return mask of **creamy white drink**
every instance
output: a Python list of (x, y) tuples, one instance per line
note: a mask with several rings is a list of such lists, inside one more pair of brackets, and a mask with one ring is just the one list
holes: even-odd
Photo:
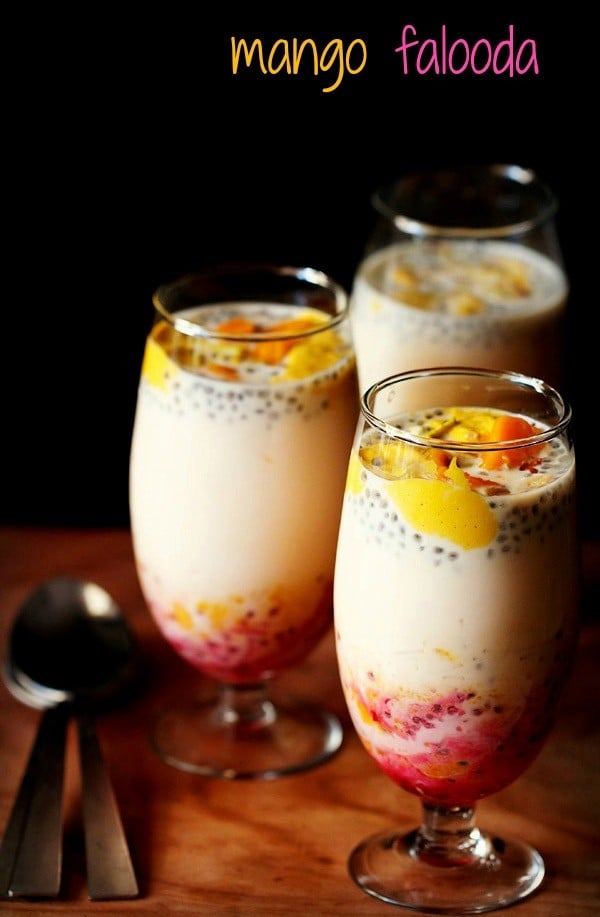
[[(482, 444), (527, 438), (544, 430), (543, 424), (528, 418), (474, 406), (412, 412), (393, 420), (399, 429), (432, 442), (432, 448), (403, 442), (367, 426), (355, 444), (349, 468), (337, 556), (334, 603), (338, 660), (344, 693), (356, 731), (372, 757), (395, 782), (432, 804), (469, 806), (513, 781), (536, 756), (549, 730), (574, 640), (577, 591), (574, 454), (564, 435), (521, 449), (488, 449)], [(452, 443), (472, 446), (472, 451), (453, 450)]]
[(205, 673), (232, 684), (258, 681), (302, 658), (312, 648), (330, 624), (334, 556), (348, 456), (357, 417), (355, 364), (346, 319), (340, 324), (319, 309), (270, 304), (230, 302), (181, 313), (176, 317), (204, 325), (214, 337), (195, 337), (180, 333), (164, 320), (155, 325), (146, 345), (132, 445), (130, 473), (131, 521), (137, 567), (145, 598), (162, 632), (182, 656)]
[(359, 267), (353, 287), (350, 312), (361, 392), (388, 375), (420, 368), (455, 365), (519, 371), (559, 386), (563, 381), (562, 332), (568, 285), (562, 268), (549, 257), (526, 246), (504, 241), (480, 240), (434, 240), (423, 238), (391, 245), (367, 257)]

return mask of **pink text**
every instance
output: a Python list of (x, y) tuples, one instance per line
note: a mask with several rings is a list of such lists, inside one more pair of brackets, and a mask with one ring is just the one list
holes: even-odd
[(529, 37), (517, 43), (514, 24), (508, 25), (508, 37), (494, 44), (486, 38), (479, 38), (471, 44), (464, 38), (449, 39), (447, 26), (442, 24), (439, 39), (427, 38), (421, 42), (417, 37), (417, 29), (411, 24), (403, 26), (401, 44), (394, 50), (402, 55), (403, 63), (403, 71), (406, 76), (413, 70), (420, 75), (431, 73), (438, 75), (459, 75), (468, 71), (476, 76), (489, 72), (499, 75), (507, 74), (510, 78), (532, 71), (535, 75), (539, 74), (536, 42)]

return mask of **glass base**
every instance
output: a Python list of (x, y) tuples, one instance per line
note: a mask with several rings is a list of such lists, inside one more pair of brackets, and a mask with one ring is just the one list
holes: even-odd
[(478, 854), (465, 864), (432, 863), (423, 860), (418, 851), (418, 831), (407, 835), (396, 832), (384, 832), (371, 836), (358, 845), (351, 854), (348, 863), (349, 874), (363, 891), (384, 902), (400, 907), (432, 914), (478, 914), (507, 907), (528, 896), (541, 885), (545, 871), (543, 860), (535, 849), (520, 841), (506, 840), (479, 832)]
[[(340, 749), (343, 738), (343, 729), (338, 718), (329, 712), (298, 701), (281, 699), (273, 700), (259, 693), (248, 717), (241, 715), (238, 706), (225, 702), (223, 691), (219, 696), (174, 704), (160, 713), (153, 725), (150, 736), (150, 744), (165, 762), (181, 770), (205, 776), (229, 779), (273, 779), (312, 768), (326, 761)], [(244, 689), (228, 688), (230, 694), (239, 695)], [(257, 704), (261, 715), (256, 715)]]

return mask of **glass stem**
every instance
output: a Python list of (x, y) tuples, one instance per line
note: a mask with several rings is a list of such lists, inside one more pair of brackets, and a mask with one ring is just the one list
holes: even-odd
[(220, 684), (219, 689), (219, 697), (216, 715), (219, 722), (223, 725), (237, 729), (246, 733), (255, 732), (272, 725), (276, 717), (275, 705), (267, 698), (267, 689), (264, 684), (242, 685)]
[(423, 821), (421, 827), (410, 836), (409, 845), (411, 855), (431, 865), (442, 867), (467, 866), (487, 863), (496, 858), (491, 839), (475, 826), (475, 808), (457, 806), (447, 807), (422, 803)]

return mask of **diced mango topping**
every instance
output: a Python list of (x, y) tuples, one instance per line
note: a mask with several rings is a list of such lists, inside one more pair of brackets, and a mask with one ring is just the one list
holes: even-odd
[(416, 285), (418, 282), (418, 277), (414, 270), (408, 267), (400, 266), (396, 266), (393, 271), (393, 278), (395, 282), (401, 285), (412, 286)]
[(384, 286), (387, 294), (397, 301), (419, 309), (431, 309), (459, 317), (476, 315), (484, 311), (488, 303), (503, 302), (517, 302), (533, 293), (532, 267), (524, 260), (497, 252), (483, 253), (469, 245), (436, 243), (424, 246), (422, 242), (413, 247), (407, 246), (405, 252), (399, 252), (397, 261), (388, 268)]
[(231, 616), (231, 612), (228, 606), (222, 603), (212, 602), (198, 602), (196, 608), (199, 613), (205, 615), (209, 620), (212, 626), (218, 627), (223, 625)]
[(215, 330), (221, 334), (227, 334), (242, 335), (251, 334), (256, 331), (256, 327), (254, 323), (245, 317), (237, 316), (226, 320), (219, 324)]
[(422, 309), (424, 310), (430, 308), (434, 302), (434, 298), (430, 293), (416, 289), (404, 289), (396, 295), (398, 300), (414, 308)]
[[(495, 420), (489, 441), (502, 443), (520, 439), (525, 439), (540, 431), (523, 418), (512, 415), (498, 415)], [(538, 456), (544, 444), (533, 446), (483, 452), (481, 457), (484, 467), (488, 469), (497, 469), (503, 466), (512, 467), (518, 467), (525, 462), (533, 460)]]
[(363, 467), (358, 457), (353, 453), (350, 458), (346, 482), (346, 491), (356, 496), (361, 491), (363, 486), (361, 478)]
[(276, 381), (290, 379), (300, 379), (314, 374), (338, 363), (346, 348), (345, 344), (337, 333), (331, 330), (324, 331), (320, 334), (304, 338), (295, 343), (286, 360)]
[[(261, 325), (242, 315), (233, 315), (210, 330), (214, 333), (224, 335), (224, 339), (209, 337), (192, 337), (181, 333), (164, 321), (157, 323), (148, 338), (142, 371), (145, 379), (151, 384), (164, 390), (167, 386), (169, 377), (181, 367), (191, 370), (200, 370), (219, 379), (234, 381), (241, 379), (240, 364), (260, 364), (280, 370), (271, 377), (272, 381), (302, 378), (335, 364), (348, 349), (348, 344), (333, 330), (312, 335), (308, 332), (325, 324), (329, 317), (316, 311), (306, 311), (296, 318), (288, 319), (268, 325)], [(260, 336), (258, 340), (252, 340), (255, 335)]]
[(423, 425), (421, 435), (433, 439), (451, 440), (457, 442), (481, 442), (490, 438), (497, 415), (490, 411), (459, 407), (450, 407), (437, 414)]
[(193, 618), (189, 611), (181, 604), (177, 602), (175, 602), (172, 608), (172, 614), (174, 618), (181, 627), (187, 630), (193, 629)]
[[(446, 409), (443, 414), (437, 416), (424, 427), (424, 435), (428, 437), (453, 442), (480, 444), (485, 443), (505, 443), (530, 437), (541, 432), (541, 428), (535, 426), (524, 418), (514, 415), (490, 411), (459, 407)], [(544, 445), (516, 448), (511, 448), (481, 451), (482, 466), (489, 470), (505, 467), (519, 467), (523, 462), (536, 460)]]
[(374, 723), (373, 718), (369, 710), (365, 704), (360, 697), (356, 697), (356, 709), (357, 713), (360, 718), (366, 725), (370, 725)]
[(495, 279), (497, 287), (504, 295), (523, 296), (529, 295), (532, 290), (530, 271), (525, 262), (515, 258), (501, 257), (496, 257), (496, 274)]
[(450, 314), (458, 316), (466, 316), (476, 314), (482, 311), (486, 307), (483, 299), (469, 292), (461, 291), (449, 295), (446, 299), (447, 308)]
[[(252, 359), (256, 362), (274, 366), (280, 364), (291, 350), (300, 346), (305, 346), (305, 339), (298, 340), (293, 337), (259, 341), (251, 350)], [(275, 335), (297, 335), (316, 327), (323, 322), (313, 317), (286, 320), (272, 325), (267, 329), (267, 333)], [(255, 331), (261, 330), (255, 327)]]
[(239, 371), (234, 367), (224, 364), (213, 362), (206, 364), (206, 369), (210, 374), (228, 381), (234, 381), (239, 379)]
[(315, 315), (310, 317), (291, 319), (276, 323), (268, 328), (268, 333), (277, 334), (286, 334), (295, 335), (308, 330), (324, 323), (325, 318), (317, 318)]
[(141, 373), (143, 378), (150, 384), (161, 390), (166, 390), (168, 383), (168, 378), (178, 372), (178, 367), (170, 358), (168, 354), (158, 342), (151, 336), (147, 339), (144, 354)]
[(273, 366), (280, 364), (288, 352), (294, 347), (295, 343), (293, 339), (281, 339), (269, 341), (261, 341), (255, 345), (252, 351), (252, 357), (257, 362)]
[[(384, 486), (408, 523), (416, 530), (433, 536), (446, 538), (465, 549), (484, 547), (493, 541), (497, 533), (497, 520), (485, 497), (509, 493), (503, 479), (497, 480), (485, 473), (491, 470), (520, 467), (533, 472), (543, 445), (510, 448), (510, 443), (537, 434), (542, 430), (524, 418), (487, 409), (457, 407), (440, 410), (423, 422), (406, 425), (416, 435), (437, 440), (435, 446), (420, 446), (384, 437), (365, 442), (360, 451), (361, 463), (387, 482)], [(351, 459), (346, 490), (357, 494), (362, 488), (360, 464)], [(452, 450), (453, 444), (474, 444), (468, 452)], [(488, 451), (477, 449), (484, 443), (499, 443), (499, 448)]]

